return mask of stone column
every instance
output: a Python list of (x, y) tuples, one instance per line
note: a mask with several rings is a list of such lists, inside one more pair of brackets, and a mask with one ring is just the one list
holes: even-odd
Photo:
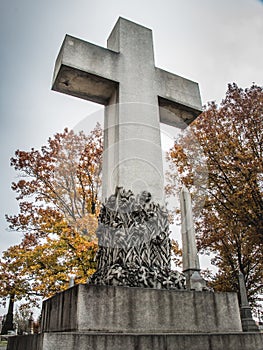
[(252, 314), (251, 309), (248, 302), (247, 293), (246, 289), (244, 276), (242, 272), (240, 270), (239, 275), (239, 285), (241, 302), (240, 309), (242, 328), (244, 332), (259, 332), (259, 330), (255, 322), (252, 317)]
[(196, 244), (194, 225), (192, 211), (191, 197), (190, 193), (187, 188), (183, 186), (180, 194), (181, 214), (181, 222), (182, 220), (181, 229), (182, 238), (183, 254), (183, 272), (186, 277), (186, 283), (187, 289), (191, 289), (199, 291), (202, 291), (206, 285), (204, 279), (200, 275), (200, 267)]

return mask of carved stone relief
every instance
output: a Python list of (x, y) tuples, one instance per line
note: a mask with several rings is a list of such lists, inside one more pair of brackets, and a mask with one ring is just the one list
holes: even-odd
[(97, 262), (97, 270), (88, 281), (89, 284), (112, 285), (138, 287), (143, 287), (173, 289), (180, 289), (185, 288), (185, 279), (184, 275), (176, 271), (172, 271), (170, 267), (171, 263), (171, 243), (169, 237), (169, 229), (168, 214), (165, 208), (152, 202), (150, 193), (145, 191), (135, 197), (131, 191), (126, 191), (122, 188), (116, 188), (115, 194), (111, 196), (102, 207), (99, 219), (99, 225), (97, 232), (99, 247), (96, 258)]

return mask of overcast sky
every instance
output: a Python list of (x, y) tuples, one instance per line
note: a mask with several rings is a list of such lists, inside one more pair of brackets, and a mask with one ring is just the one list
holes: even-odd
[[(19, 242), (19, 235), (6, 231), (7, 225), (4, 219), (5, 213), (14, 214), (18, 211), (15, 196), (10, 189), (11, 183), (17, 175), (9, 166), (9, 161), (16, 149), (28, 150), (32, 147), (37, 148), (46, 143), (47, 138), (67, 127), (73, 128), (93, 111), (102, 107), (72, 97), (51, 91), (51, 82), (54, 64), (59, 49), (66, 33), (105, 47), (107, 38), (119, 16), (124, 17), (152, 29), (153, 33), (156, 66), (198, 82), (200, 87), (203, 104), (213, 100), (220, 102), (226, 91), (228, 83), (235, 82), (242, 87), (248, 87), (254, 82), (262, 86), (263, 74), (263, 2), (258, 0), (137, 0), (129, 1), (117, 0), (113, 1), (99, 0), (0, 0), (0, 45), (1, 49), (0, 82), (1, 129), (0, 142), (1, 149), (0, 218), (0, 252), (10, 245)], [(96, 124), (96, 115), (90, 118), (90, 129)]]

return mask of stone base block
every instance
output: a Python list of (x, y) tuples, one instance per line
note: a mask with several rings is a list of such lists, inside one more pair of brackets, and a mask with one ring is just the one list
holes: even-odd
[(257, 333), (211, 334), (120, 334), (76, 333), (68, 332), (66, 333), (46, 333), (41, 335), (29, 336), (31, 335), (10, 338), (7, 349), (8, 350), (99, 350), (187, 350), (254, 350), (263, 350), (263, 334)]
[(43, 302), (42, 317), (42, 332), (62, 332), (69, 331), (90, 332), (145, 333), (227, 333), (242, 331), (240, 316), (237, 298), (235, 293), (220, 293), (153, 289), (90, 285), (77, 285)]
[(263, 350), (263, 334), (257, 333), (242, 333), (238, 304), (236, 294), (232, 293), (216, 293), (206, 292), (166, 290), (90, 285), (77, 285), (63, 292), (44, 302), (42, 312), (42, 333), (38, 335), (18, 336), (9, 338), (7, 350), (127, 350), (235, 350)]
[(244, 306), (246, 307), (241, 307), (240, 311), (242, 327), (243, 331), (248, 332), (255, 332), (259, 331), (259, 329), (252, 317), (252, 315), (251, 310), (249, 306)]

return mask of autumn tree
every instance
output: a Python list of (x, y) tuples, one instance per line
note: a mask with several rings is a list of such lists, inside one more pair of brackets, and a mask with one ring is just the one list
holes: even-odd
[(90, 134), (86, 135), (82, 132), (76, 134), (66, 128), (63, 133), (57, 133), (54, 137), (49, 139), (47, 145), (38, 150), (24, 151), (16, 151), (15, 157), (11, 159), (11, 165), (19, 174), (19, 181), (12, 184), (12, 189), (16, 192), (20, 210), (17, 215), (7, 217), (11, 230), (20, 231), (24, 235), (20, 244), (11, 247), (3, 253), (0, 264), (0, 296), (6, 298), (11, 295), (15, 295), (17, 299), (25, 297), (32, 302), (37, 296), (46, 297), (68, 287), (69, 273), (75, 273), (77, 283), (85, 282), (88, 276), (95, 271), (94, 258), (97, 247), (95, 232), (97, 224), (97, 216), (99, 208), (99, 194), (101, 186), (102, 146), (102, 131), (99, 123)]
[(214, 103), (210, 103), (203, 113), (175, 143), (168, 155), (170, 166), (167, 189), (168, 194), (174, 194), (177, 190), (174, 182), (179, 178), (191, 191), (194, 203), (197, 236), (200, 250), (213, 253), (214, 257), (212, 263), (218, 267), (218, 272), (212, 279), (212, 285), (216, 290), (225, 291), (238, 291), (238, 274), (239, 270), (244, 274), (249, 297), (252, 303), (262, 291), (263, 285), (263, 172), (263, 88), (253, 85), (247, 89), (241, 89), (235, 84), (230, 84), (225, 98), (219, 107)]

